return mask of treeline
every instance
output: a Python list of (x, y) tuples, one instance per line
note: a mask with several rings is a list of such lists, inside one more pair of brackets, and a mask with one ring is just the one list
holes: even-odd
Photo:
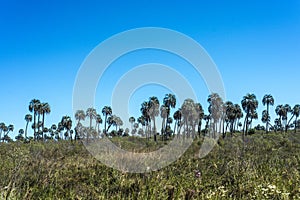
[[(207, 102), (209, 103), (207, 114), (200, 103), (188, 98), (183, 103), (178, 110), (173, 111), (172, 117), (171, 112), (176, 106), (176, 97), (172, 94), (166, 94), (161, 103), (157, 97), (153, 96), (142, 103), (140, 109), (141, 115), (137, 117), (131, 116), (128, 120), (132, 126), (123, 129), (123, 122), (121, 118), (114, 114), (110, 106), (104, 106), (99, 114), (95, 108), (89, 108), (86, 110), (78, 110), (75, 114), (76, 124), (74, 128), (71, 116), (63, 116), (60, 122), (53, 124), (49, 127), (45, 127), (46, 116), (51, 113), (50, 105), (34, 98), (29, 104), (28, 109), (30, 113), (25, 115), (25, 129), (19, 129), (18, 134), (15, 139), (19, 141), (30, 142), (30, 141), (67, 140), (97, 139), (106, 136), (112, 137), (119, 136), (139, 135), (140, 137), (152, 138), (156, 141), (159, 136), (163, 140), (167, 140), (172, 137), (176, 136), (193, 137), (208, 136), (215, 137), (219, 134), (226, 138), (228, 132), (231, 137), (234, 132), (243, 132), (243, 136), (248, 134), (252, 134), (257, 130), (263, 131), (286, 132), (290, 129), (294, 129), (295, 133), (300, 126), (300, 120), (298, 120), (300, 112), (300, 105), (297, 104), (292, 107), (288, 104), (280, 105), (275, 106), (275, 112), (278, 117), (271, 123), (270, 110), (275, 103), (273, 96), (269, 94), (265, 95), (261, 100), (262, 104), (266, 108), (262, 113), (260, 119), (265, 125), (259, 125), (252, 127), (253, 121), (259, 118), (257, 111), (259, 102), (254, 94), (248, 94), (243, 97), (240, 104), (229, 101), (224, 101), (217, 93), (213, 93), (208, 96)], [(0, 136), (1, 142), (12, 142), (10, 135), (14, 130), (14, 124), (6, 125), (3, 121), (0, 125)], [(161, 129), (157, 131), (157, 117), (162, 119)], [(83, 121), (87, 121), (89, 125), (84, 127)], [(32, 133), (28, 134), (31, 126)]]

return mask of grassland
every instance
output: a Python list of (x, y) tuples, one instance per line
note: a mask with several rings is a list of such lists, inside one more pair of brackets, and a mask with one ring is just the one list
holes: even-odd
[[(68, 141), (52, 142), (32, 142), (28, 144), (17, 142), (0, 144), (0, 199), (139, 199), (300, 199), (300, 133), (271, 133), (267, 135), (257, 133), (246, 137), (244, 144), (240, 135), (219, 140), (217, 144), (207, 157), (200, 159), (196, 155), (203, 140), (197, 138), (186, 153), (179, 159), (167, 167), (157, 171), (144, 174), (136, 174), (124, 173), (110, 168), (102, 164), (91, 156), (81, 143)], [(140, 138), (127, 137), (121, 138), (117, 137), (112, 139), (115, 144), (120, 145), (125, 149), (143, 152), (157, 149), (163, 146), (163, 142), (156, 143)]]

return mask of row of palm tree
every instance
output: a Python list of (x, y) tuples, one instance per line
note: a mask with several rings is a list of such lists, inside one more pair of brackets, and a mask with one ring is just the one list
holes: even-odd
[[(186, 99), (180, 107), (171, 114), (171, 110), (176, 107), (176, 97), (172, 94), (166, 94), (162, 101), (161, 106), (157, 97), (153, 96), (141, 104), (140, 110), (141, 114), (138, 118), (130, 117), (129, 121), (131, 125), (131, 135), (138, 134), (149, 138), (154, 137), (155, 142), (157, 135), (161, 135), (162, 140), (166, 140), (174, 135), (182, 135), (188, 137), (193, 137), (200, 136), (201, 132), (205, 135), (216, 137), (217, 134), (222, 134), (225, 138), (227, 133), (231, 134), (242, 128), (243, 136), (247, 135), (252, 126), (253, 121), (258, 119), (257, 109), (259, 104), (258, 100), (254, 94), (248, 94), (243, 97), (240, 105), (229, 101), (223, 102), (223, 100), (217, 93), (213, 93), (208, 96), (207, 102), (210, 103), (206, 114), (201, 104), (191, 99)], [(25, 141), (29, 139), (35, 140), (64, 139), (76, 140), (84, 138), (98, 138), (105, 135), (129, 135), (129, 129), (122, 130), (123, 122), (121, 118), (112, 114), (112, 108), (109, 106), (104, 106), (101, 111), (104, 118), (104, 127), (102, 131), (100, 126), (103, 122), (101, 115), (97, 112), (95, 108), (89, 108), (85, 111), (80, 109), (75, 113), (75, 117), (77, 124), (73, 132), (71, 116), (63, 116), (60, 122), (48, 128), (45, 125), (45, 116), (51, 112), (50, 105), (37, 99), (32, 99), (29, 104), (29, 111), (33, 114), (26, 114), (24, 119), (26, 120), (25, 131), (21, 128), (16, 139)], [(293, 126), (295, 133), (298, 126), (298, 119), (300, 112), (300, 105), (296, 104), (293, 108), (287, 104), (277, 105), (274, 112), (279, 116), (274, 120), (274, 124), (271, 123), (270, 111), (270, 107), (275, 105), (273, 95), (267, 94), (262, 98), (262, 104), (267, 107), (262, 113), (261, 120), (265, 125), (265, 127), (257, 126), (256, 129), (264, 129), (267, 134), (270, 130), (275, 131), (287, 132)], [(11, 140), (8, 134), (14, 130), (14, 126), (10, 125), (6, 126), (5, 123), (0, 123), (0, 142), (9, 141)], [(160, 134), (157, 128), (156, 119), (160, 116), (162, 119)], [(30, 122), (33, 133), (33, 137), (28, 137), (28, 133)], [(87, 119), (89, 120), (89, 127), (84, 127), (81, 123)], [(116, 130), (109, 132), (110, 128), (114, 126)], [(202, 126), (202, 121), (206, 122), (203, 129)], [(239, 121), (244, 117), (243, 124)], [(171, 125), (174, 121), (174, 126), (172, 130)], [(139, 129), (139, 124), (143, 127)], [(72, 135), (75, 131), (75, 136)]]

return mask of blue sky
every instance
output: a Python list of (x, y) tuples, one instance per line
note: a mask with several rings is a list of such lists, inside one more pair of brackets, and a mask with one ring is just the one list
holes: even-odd
[[(275, 105), (286, 103), (293, 105), (300, 102), (300, 95), (297, 82), (300, 74), (300, 1), (178, 1), (158, 1), (153, 0), (125, 1), (84, 1), (80, 2), (68, 1), (23, 1), (5, 0), (0, 2), (0, 56), (1, 78), (0, 121), (15, 125), (16, 131), (25, 126), (24, 116), (28, 113), (28, 104), (31, 99), (37, 98), (50, 104), (52, 112), (47, 118), (46, 125), (50, 125), (59, 121), (62, 115), (73, 115), (72, 106), (72, 99), (73, 87), (77, 73), (86, 56), (101, 42), (115, 34), (130, 29), (142, 27), (162, 27), (172, 29), (183, 33), (194, 39), (202, 45), (215, 62), (222, 76), (227, 99), (239, 104), (246, 92), (255, 93), (260, 102), (259, 115), (263, 109), (261, 101), (264, 94), (271, 93), (275, 99)], [(152, 93), (161, 99), (167, 90), (153, 86), (148, 86), (135, 92), (130, 102), (130, 112), (134, 114), (138, 113), (140, 100), (144, 98), (146, 93)], [(107, 85), (100, 83), (97, 90), (96, 105), (99, 112), (104, 105), (109, 104), (109, 99), (102, 96), (111, 90), (102, 88), (111, 88)], [(119, 62), (130, 63), (135, 63), (136, 58), (141, 58), (140, 62), (160, 61), (162, 55), (149, 57), (145, 51)], [(198, 95), (200, 101), (205, 107), (208, 93), (200, 80)], [(118, 80), (108, 78), (118, 71), (113, 68), (105, 74), (108, 81)], [(136, 102), (138, 106), (135, 111), (132, 105)], [(270, 113), (273, 121), (275, 117), (274, 113)]]

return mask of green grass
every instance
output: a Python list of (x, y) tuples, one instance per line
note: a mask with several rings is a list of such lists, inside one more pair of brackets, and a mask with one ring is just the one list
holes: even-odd
[[(232, 138), (220, 139), (209, 155), (199, 160), (197, 156), (202, 140), (196, 140), (184, 155), (178, 160), (167, 167), (158, 171), (144, 174), (137, 174), (123, 173), (105, 166), (91, 156), (85, 149), (83, 145), (66, 141), (42, 143), (36, 142), (28, 144), (16, 143), (0, 144), (0, 199), (51, 199), (300, 199), (300, 134), (289, 133), (289, 134), (272, 133), (267, 135), (255, 134), (247, 137), (245, 147), (239, 135)], [(129, 138), (112, 138), (113, 142), (125, 149), (140, 152), (149, 152), (164, 146), (163, 142), (156, 143), (139, 138), (127, 137)], [(201, 178), (195, 177), (195, 170), (201, 170)]]

